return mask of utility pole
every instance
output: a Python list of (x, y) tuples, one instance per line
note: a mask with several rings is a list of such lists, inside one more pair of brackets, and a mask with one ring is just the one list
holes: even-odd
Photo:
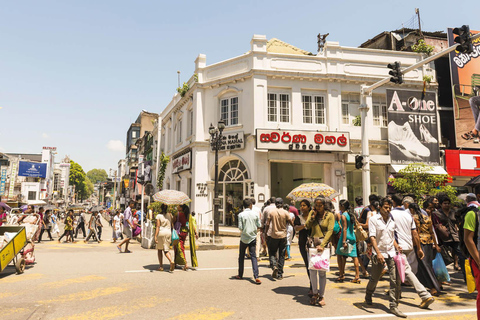
[(421, 27), (420, 15), (419, 8), (415, 8), (415, 13), (417, 14), (418, 24), (420, 36), (423, 36), (422, 32)]
[(113, 203), (113, 210), (117, 209), (116, 208), (116, 191), (117, 175), (117, 170), (115, 170), (114, 173), (114, 186)]

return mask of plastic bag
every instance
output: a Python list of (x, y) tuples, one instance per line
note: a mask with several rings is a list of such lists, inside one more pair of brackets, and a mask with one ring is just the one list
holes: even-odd
[(405, 282), (405, 278), (406, 260), (406, 256), (402, 253), (397, 253), (397, 255), (395, 255), (394, 259), (396, 266), (398, 274), (400, 277), (401, 282), (403, 283)]
[(329, 248), (325, 248), (322, 252), (318, 252), (316, 248), (309, 248), (308, 251), (308, 262), (309, 264), (308, 269), (317, 270), (328, 271), (326, 272), (330, 271), (330, 252)]
[(435, 259), (432, 262), (433, 269), (436, 276), (439, 282), (448, 282), (450, 281), (450, 277), (447, 270), (446, 266), (440, 253), (437, 252)]
[(465, 261), (465, 268), (466, 278), (467, 288), (469, 293), (473, 293), (475, 290), (476, 289), (476, 285), (472, 269), (471, 268), (470, 261), (471, 260), (467, 259)]

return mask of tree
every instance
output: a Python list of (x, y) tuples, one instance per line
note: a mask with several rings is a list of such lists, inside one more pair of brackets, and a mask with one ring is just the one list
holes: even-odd
[(88, 171), (86, 175), (87, 177), (92, 183), (93, 184), (97, 183), (98, 181), (102, 182), (107, 181), (108, 176), (107, 172), (103, 169), (93, 169), (89, 171)]
[(94, 190), (94, 185), (90, 179), (85, 179), (84, 183), (85, 183), (86, 194), (86, 198), (88, 198), (93, 194)]
[(69, 181), (70, 185), (74, 185), (75, 187), (75, 191), (78, 196), (78, 197), (81, 201), (87, 197), (87, 188), (85, 183), (86, 175), (82, 167), (77, 163), (72, 160), (70, 160), (70, 170)]
[(433, 174), (427, 173), (434, 168), (420, 163), (414, 163), (416, 164), (411, 164), (398, 172), (402, 175), (396, 178), (390, 178), (389, 181), (396, 190), (402, 193), (409, 193), (415, 195), (417, 202), (421, 205), (425, 197), (428, 196), (435, 195), (440, 192), (446, 193), (450, 199), (452, 203), (457, 202), (456, 191), (452, 186), (446, 184), (446, 182), (452, 178), (447, 174)]

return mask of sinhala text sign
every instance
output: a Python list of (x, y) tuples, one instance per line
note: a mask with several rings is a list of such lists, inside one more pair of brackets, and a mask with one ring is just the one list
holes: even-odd
[(438, 124), (438, 120), (436, 104), (436, 97), (434, 92), (428, 92), (404, 90), (393, 90), (387, 89), (388, 122), (388, 133), (391, 161), (392, 164), (405, 164), (421, 162), (433, 166), (439, 165)]
[(288, 130), (274, 129), (256, 129), (256, 149), (279, 150), (304, 151), (310, 152), (327, 151), (339, 151), (350, 152), (350, 140), (348, 132), (333, 132), (311, 131)]

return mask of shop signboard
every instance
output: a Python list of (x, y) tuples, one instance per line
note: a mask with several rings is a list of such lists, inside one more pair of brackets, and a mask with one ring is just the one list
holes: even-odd
[(7, 168), (3, 168), (1, 169), (0, 178), (0, 196), (3, 196), (5, 193), (6, 182), (7, 174)]
[(219, 149), (219, 151), (228, 151), (244, 149), (245, 147), (244, 137), (244, 133), (245, 132), (242, 131), (238, 132), (233, 132), (223, 133), (222, 138), (221, 145)]
[(173, 159), (172, 164), (172, 171), (173, 173), (177, 173), (182, 171), (191, 169), (191, 158), (192, 154), (191, 150)]
[(446, 168), (449, 175), (454, 176), (463, 176), (474, 177), (480, 175), (480, 151), (470, 150), (445, 150), (445, 156)]
[(277, 150), (284, 150), (297, 151), (314, 152), (325, 151), (350, 152), (350, 138), (348, 132), (307, 131), (293, 130), (269, 129), (256, 129), (256, 149)]
[(19, 162), (18, 171), (18, 176), (31, 177), (42, 178), (46, 178), (47, 167), (47, 163), (41, 163), (31, 162), (21, 161)]
[(12, 198), (14, 196), (14, 192), (15, 182), (17, 175), (18, 162), (17, 161), (13, 161), (11, 165), (10, 183), (9, 187), (8, 198)]
[[(457, 148), (465, 148), (480, 149), (479, 139), (475, 137), (471, 137), (471, 139), (465, 139), (461, 136), (471, 131), (475, 126), (478, 121), (480, 102), (480, 39), (473, 40), (473, 52), (470, 54), (453, 51), (450, 54), (451, 80), (452, 85), (455, 126), (455, 130), (456, 144)], [(447, 32), (449, 47), (457, 43), (453, 42), (456, 35), (453, 34), (453, 29), (449, 28)], [(471, 34), (474, 35), (480, 32), (471, 30)]]
[(387, 89), (388, 122), (388, 138), (390, 150), (391, 163), (404, 165), (412, 163), (423, 163), (430, 166), (438, 166), (440, 162), (438, 136), (438, 117), (436, 103), (436, 96), (434, 92), (428, 92), (405, 90), (395, 90)]

